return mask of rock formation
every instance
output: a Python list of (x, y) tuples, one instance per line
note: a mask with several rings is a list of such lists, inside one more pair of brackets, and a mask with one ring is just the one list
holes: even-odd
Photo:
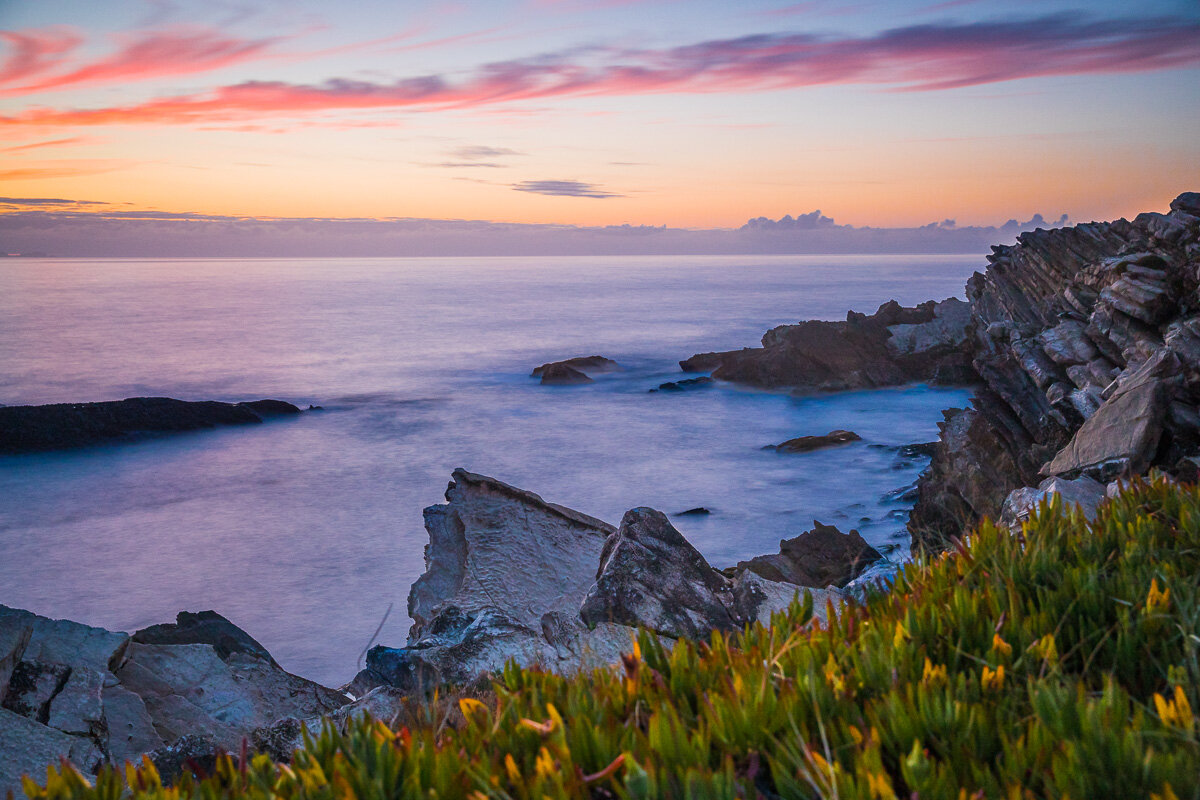
[(696, 355), (679, 363), (685, 372), (712, 371), (712, 377), (771, 389), (791, 389), (795, 393), (812, 393), (889, 386), (921, 381), (955, 384), (969, 383), (975, 380), (966, 348), (970, 309), (965, 302), (951, 298), (938, 303), (932, 301), (908, 309), (891, 300), (869, 316), (851, 311), (844, 322), (809, 321), (774, 328), (762, 336), (762, 347)]
[(1104, 482), (1159, 466), (1170, 470), (1200, 449), (1200, 313), (1195, 294), (1200, 283), (1200, 193), (1186, 193), (1172, 202), (1169, 214), (1145, 213), (1134, 219), (1025, 233), (1014, 246), (994, 247), (986, 271), (973, 276), (966, 287), (972, 315), (969, 329), (972, 364), (984, 383), (969, 409), (947, 412), (931, 467), (921, 479), (918, 503), (909, 522), (915, 546), (935, 550), (944, 547), (948, 538), (983, 516), (997, 517), (1012, 490), (1038, 486), (1048, 477), (1071, 479), (1085, 476)]
[(87, 775), (102, 765), (140, 759), (143, 753), (163, 754), (168, 766), (175, 751), (212, 753), (219, 749), (236, 753), (243, 739), (283, 718), (312, 719), (334, 711), (350, 702), (344, 695), (283, 671), (250, 636), (213, 612), (181, 615), (176, 626), (155, 626), (132, 636), (65, 620), (52, 620), (26, 611), (0, 606), (0, 794), (18, 787), (22, 773), (42, 774), (45, 766), (65, 756)]
[(299, 414), (300, 409), (289, 403), (276, 400), (263, 400), (232, 404), (213, 401), (192, 402), (160, 397), (147, 397), (105, 402), (0, 407), (0, 454), (44, 451), (86, 446), (147, 433), (180, 432), (226, 425), (259, 424), (268, 416)]
[(843, 587), (861, 574), (872, 564), (883, 557), (854, 530), (845, 535), (834, 526), (828, 526), (814, 520), (814, 529), (793, 538), (780, 541), (780, 553), (760, 556), (739, 563), (736, 569), (750, 571), (770, 581), (812, 587)]
[(824, 435), (814, 436), (804, 436), (793, 438), (776, 445), (769, 445), (763, 448), (774, 450), (781, 453), (803, 453), (849, 443), (862, 440), (860, 436), (854, 432), (843, 430), (836, 430)]
[[(381, 684), (412, 690), (449, 682), (463, 684), (500, 669), (507, 660), (561, 672), (614, 663), (630, 646), (635, 626), (651, 629), (668, 638), (706, 636), (712, 629), (733, 630), (786, 607), (805, 587), (736, 569), (729, 576), (713, 569), (659, 511), (642, 507), (627, 512), (619, 528), (547, 501), (534, 494), (459, 468), (446, 492), (447, 503), (426, 508), (425, 519), (430, 542), (426, 549), (426, 572), (414, 583), (409, 595), (409, 612), (414, 621), (405, 648), (375, 647), (367, 655), (367, 666), (350, 686), (359, 695)], [(837, 594), (813, 588), (815, 606), (822, 615), (827, 602)]]
[(656, 388), (648, 390), (649, 393), (665, 392), (680, 392), (689, 390), (706, 388), (715, 385), (715, 381), (711, 377), (705, 376), (700, 377), (667, 382), (661, 384)]
[(617, 362), (599, 355), (577, 357), (555, 362), (550, 362), (537, 367), (532, 371), (531, 376), (541, 378), (541, 383), (547, 385), (570, 385), (593, 382), (588, 373), (605, 372), (621, 369)]

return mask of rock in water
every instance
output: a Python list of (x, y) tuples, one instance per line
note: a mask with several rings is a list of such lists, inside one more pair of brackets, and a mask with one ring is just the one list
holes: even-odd
[(665, 392), (680, 392), (694, 389), (707, 388), (715, 384), (715, 380), (707, 376), (702, 376), (695, 378), (668, 382), (661, 384), (656, 388), (648, 390), (649, 393)]
[(766, 447), (781, 453), (803, 453), (849, 443), (862, 440), (860, 436), (854, 432), (843, 430), (836, 430), (822, 436), (804, 436), (791, 439), (777, 445)]
[(160, 397), (149, 397), (107, 402), (0, 407), (0, 453), (23, 453), (80, 447), (148, 433), (179, 432), (225, 425), (257, 424), (263, 421), (262, 417), (301, 413), (296, 406), (277, 400), (264, 400), (234, 404), (212, 401), (192, 402)]
[(618, 370), (621, 368), (615, 361), (599, 355), (584, 357), (577, 357), (555, 362), (550, 362), (535, 368), (530, 377), (540, 377), (542, 384), (553, 385), (563, 385), (580, 384), (592, 382), (588, 374)]
[(796, 394), (888, 386), (921, 381), (964, 383), (976, 381), (967, 352), (967, 327), (971, 311), (965, 302), (953, 298), (937, 303), (930, 301), (914, 308), (904, 308), (894, 301), (882, 305), (872, 316), (850, 312), (845, 322), (810, 321), (774, 328), (763, 335), (761, 348), (696, 355), (679, 363), (685, 372), (712, 371), (712, 377), (767, 388), (790, 388)]
[(771, 581), (813, 587), (844, 586), (864, 572), (870, 565), (882, 558), (881, 554), (873, 548), (854, 530), (844, 534), (834, 526), (826, 526), (814, 520), (814, 529), (793, 538), (780, 541), (780, 553), (761, 556), (739, 563), (736, 569), (751, 571)]
[(589, 625), (607, 622), (646, 627), (665, 636), (696, 638), (705, 636), (714, 629), (730, 630), (741, 626), (733, 610), (734, 599), (729, 581), (710, 566), (704, 558), (670, 523), (665, 514), (649, 508), (635, 508), (625, 513), (618, 531), (608, 538), (601, 556), (599, 572), (580, 609), (580, 617)]
[(1141, 214), (1135, 219), (1024, 233), (1013, 246), (994, 247), (985, 272), (973, 275), (966, 288), (971, 311), (969, 354), (984, 385), (972, 401), (972, 409), (948, 415), (932, 465), (923, 476), (909, 527), (915, 547), (934, 551), (984, 516), (996, 517), (1012, 491), (1039, 485), (1045, 476), (1088, 476), (1102, 481), (1144, 473), (1151, 467), (1171, 468), (1200, 453), (1200, 320), (1193, 303), (1200, 283), (1200, 206), (1191, 192), (1175, 199), (1168, 214)]
[(547, 366), (540, 376), (542, 385), (575, 385), (592, 383), (593, 379), (583, 372), (565, 364), (556, 364)]

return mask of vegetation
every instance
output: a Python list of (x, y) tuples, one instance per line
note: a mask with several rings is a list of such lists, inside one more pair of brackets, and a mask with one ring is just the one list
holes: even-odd
[(904, 568), (893, 589), (846, 606), (822, 625), (812, 617), (811, 598), (776, 617), (773, 625), (668, 647), (642, 632), (621, 666), (571, 678), (510, 666), (485, 700), (461, 697), (456, 721), (431, 717), (394, 731), (381, 723), (362, 719), (341, 733), (326, 725), (286, 767), (263, 756), (223, 758), (214, 775), (163, 789), (152, 764), (102, 774), (91, 785), (68, 767), (50, 770), (45, 788), (27, 781), (30, 798), (118, 800), (128, 784), (134, 798), (338, 798), (743, 798), (766, 797), (958, 800), (969, 798), (1200, 798), (1200, 744), (1194, 709), (1200, 708), (1200, 489), (1143, 483), (1104, 505), (1094, 523), (1051, 502), (1015, 536), (986, 523), (948, 555)]

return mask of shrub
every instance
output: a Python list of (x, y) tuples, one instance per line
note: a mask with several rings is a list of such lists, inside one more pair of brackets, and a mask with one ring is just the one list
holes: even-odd
[(360, 720), (341, 732), (326, 724), (285, 767), (262, 755), (221, 758), (216, 774), (163, 788), (151, 764), (104, 772), (91, 785), (67, 766), (49, 770), (45, 788), (28, 781), (26, 791), (34, 800), (118, 800), (128, 784), (135, 800), (187, 798), (521, 798), (742, 798), (765, 797), (960, 800), (967, 798), (1200, 798), (1200, 746), (1194, 709), (1200, 708), (1200, 490), (1161, 483), (1139, 484), (1103, 506), (1093, 523), (1051, 501), (1016, 536), (985, 523), (947, 555), (905, 566), (891, 589), (848, 604), (822, 624), (812, 616), (811, 595), (764, 626), (667, 648), (651, 634), (639, 633), (622, 665), (569, 678), (509, 665), (495, 683), (493, 699), (462, 698), (458, 724), (430, 721), (393, 731), (378, 721)]

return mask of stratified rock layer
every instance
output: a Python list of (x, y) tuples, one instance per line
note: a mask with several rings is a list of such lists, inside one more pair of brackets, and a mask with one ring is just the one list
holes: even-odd
[(889, 386), (921, 381), (958, 384), (975, 381), (967, 351), (967, 328), (971, 311), (965, 302), (953, 298), (937, 303), (931, 301), (909, 309), (893, 301), (884, 304), (871, 316), (850, 311), (845, 322), (809, 321), (773, 328), (762, 337), (762, 348), (699, 354), (679, 363), (686, 372), (712, 371), (712, 377), (771, 389), (787, 388), (798, 394)]
[(1134, 219), (1025, 233), (1014, 246), (994, 247), (986, 271), (972, 276), (966, 289), (971, 308), (970, 345), (973, 366), (986, 385), (972, 400), (972, 409), (948, 412), (931, 467), (921, 479), (918, 502), (909, 523), (914, 546), (936, 550), (982, 516), (997, 517), (1010, 491), (1040, 485), (1045, 477), (1057, 476), (1069, 480), (1085, 476), (1101, 481), (1143, 473), (1153, 465), (1169, 469), (1200, 452), (1200, 273), (1200, 193), (1187, 193), (1175, 199), (1168, 214), (1146, 213)]
[(22, 453), (81, 447), (148, 433), (180, 432), (226, 425), (259, 424), (267, 416), (298, 414), (300, 409), (284, 401), (264, 400), (232, 404), (213, 401), (192, 402), (162, 397), (146, 397), (104, 402), (0, 407), (0, 453)]

